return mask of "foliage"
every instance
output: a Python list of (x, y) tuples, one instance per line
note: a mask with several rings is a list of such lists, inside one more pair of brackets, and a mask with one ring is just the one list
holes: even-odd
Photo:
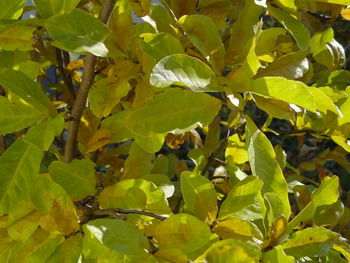
[(27, 5), (24, 0), (0, 0), (0, 262), (131, 262), (175, 262), (245, 263), (252, 262), (350, 262), (350, 210), (349, 206), (350, 174), (350, 72), (346, 70), (345, 48), (333, 38), (339, 33), (332, 28), (333, 23), (348, 23), (350, 0), (198, 0), (138, 0), (33, 0), (33, 5)]

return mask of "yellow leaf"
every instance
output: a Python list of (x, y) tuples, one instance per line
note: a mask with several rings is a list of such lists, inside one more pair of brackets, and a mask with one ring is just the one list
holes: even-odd
[(87, 146), (84, 152), (84, 154), (95, 151), (102, 147), (111, 142), (112, 138), (112, 134), (111, 133), (108, 129), (100, 128), (101, 129), (97, 130), (89, 140), (87, 144)]
[(346, 8), (341, 11), (341, 15), (344, 19), (349, 20), (350, 20), (350, 8)]

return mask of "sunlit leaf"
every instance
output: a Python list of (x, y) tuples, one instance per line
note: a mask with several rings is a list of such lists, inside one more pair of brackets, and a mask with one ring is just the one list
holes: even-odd
[(1, 0), (0, 3), (0, 19), (15, 19), (19, 18), (23, 10), (23, 7), (26, 1), (27, 0), (16, 0), (9, 2), (6, 0)]
[(79, 0), (34, 0), (34, 3), (42, 16), (45, 18), (48, 18), (54, 15), (59, 15), (63, 14), (68, 13), (74, 9), (79, 2)]
[(181, 182), (181, 190), (187, 209), (195, 215), (200, 219), (204, 221), (208, 220), (210, 221), (214, 221), (216, 217), (218, 209), (217, 204), (217, 195), (214, 188), (212, 184), (209, 180), (202, 176), (189, 172), (182, 173), (180, 178)]
[[(55, 45), (63, 49), (71, 52), (82, 53), (89, 52), (97, 56), (107, 56), (108, 51), (103, 42), (107, 36), (108, 30), (106, 26), (99, 20), (88, 13), (80, 9), (75, 9), (68, 14), (54, 16), (47, 20), (46, 25), (48, 31), (51, 37), (53, 37), (55, 41)], [(62, 28), (62, 24), (67, 25)]]
[(247, 130), (248, 152), (249, 161), (252, 171), (253, 175), (257, 176), (264, 184), (262, 188), (262, 193), (271, 192), (277, 194), (281, 200), (283, 207), (283, 214), (288, 218), (290, 214), (290, 206), (288, 197), (288, 193), (287, 184), (283, 175), (281, 168), (276, 160), (276, 156), (272, 146), (270, 142), (267, 138), (255, 125), (250, 119), (247, 119)]
[(218, 85), (214, 74), (210, 67), (200, 60), (196, 58), (186, 55), (178, 54), (165, 57), (159, 61), (153, 69), (151, 75), (150, 81), (153, 86), (160, 88), (169, 87), (173, 85), (185, 87), (197, 92), (217, 91), (221, 91), (223, 89)]

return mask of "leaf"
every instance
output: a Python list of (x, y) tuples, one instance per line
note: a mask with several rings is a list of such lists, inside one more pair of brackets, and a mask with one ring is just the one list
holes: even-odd
[(150, 173), (152, 166), (152, 162), (154, 158), (154, 155), (146, 152), (142, 149), (139, 147), (137, 143), (133, 143), (130, 149), (128, 158), (127, 159), (125, 163), (123, 172), (122, 179), (136, 179)]
[(289, 14), (281, 9), (270, 6), (269, 5), (268, 9), (272, 16), (278, 20), (291, 34), (294, 38), (298, 46), (301, 50), (307, 50), (309, 46), (310, 38), (310, 34), (309, 32), (302, 23), (294, 18)]
[(345, 8), (341, 11), (341, 15), (344, 19), (349, 20), (350, 20), (350, 8)]
[(38, 175), (42, 154), (42, 150), (36, 145), (26, 142), (22, 139), (17, 139), (0, 157), (0, 164), (2, 175), (0, 178), (0, 215), (7, 213), (19, 203), (23, 199), (27, 199)]
[(259, 96), (256, 94), (252, 94), (252, 96), (258, 108), (262, 109), (272, 117), (275, 118), (289, 120), (295, 120), (295, 117), (296, 119), (295, 113), (292, 109), (289, 104), (283, 101), (270, 98), (266, 97)]
[(67, 235), (78, 230), (80, 227), (79, 223), (79, 219), (76, 212), (75, 207), (72, 201), (66, 192), (47, 175), (41, 175), (37, 177), (36, 183), (33, 188), (31, 194), (30, 199), (38, 211), (44, 214), (39, 221), (41, 228), (51, 232), (59, 232)]
[(207, 60), (217, 74), (221, 74), (224, 68), (224, 62), (225, 50), (221, 38), (215, 25), (213, 21), (209, 17), (204, 15), (195, 14), (193, 15), (186, 15), (181, 17), (178, 22), (189, 38), (193, 44), (201, 53)]
[(205, 256), (205, 262), (212, 263), (255, 263), (259, 261), (261, 254), (259, 247), (253, 243), (249, 242), (243, 242), (239, 240), (231, 239), (227, 239), (229, 240), (224, 240), (216, 242), (206, 251)]
[(5, 70), (0, 73), (0, 85), (1, 85), (22, 99), (30, 104), (35, 108), (42, 112), (47, 114), (49, 112), (51, 116), (56, 116), (57, 112), (53, 105), (48, 97), (37, 82), (35, 82), (23, 73), (18, 71), (12, 70)]
[(202, 176), (186, 171), (181, 174), (180, 178), (181, 186), (181, 190), (187, 209), (191, 212), (198, 218), (203, 221), (213, 222), (216, 218), (218, 210), (217, 201), (217, 194), (214, 188), (212, 183), (206, 178)]
[(177, 249), (181, 252), (185, 254), (189, 259), (194, 259), (199, 256), (197, 250), (204, 248), (210, 241), (210, 237), (211, 233), (209, 227), (204, 223), (197, 218), (187, 214), (176, 214), (161, 222), (157, 226), (152, 235), (158, 242), (160, 251), (164, 249)]
[(100, 193), (99, 198), (99, 202), (102, 209), (114, 208), (129, 209), (142, 209), (142, 210), (158, 214), (167, 214), (171, 211), (168, 206), (167, 200), (165, 199), (163, 191), (154, 184), (148, 181), (140, 179), (126, 179), (128, 180), (123, 180), (113, 185), (107, 187)]
[(158, 62), (153, 69), (151, 75), (150, 79), (150, 83), (157, 88), (162, 88), (169, 87), (173, 85), (179, 86), (186, 87), (196, 92), (222, 91), (222, 87), (218, 86), (215, 75), (211, 68), (199, 59), (183, 54), (176, 54), (165, 57)]
[(75, 235), (70, 237), (60, 244), (51, 256), (47, 259), (46, 263), (55, 263), (59, 262), (64, 263), (74, 263), (79, 262), (79, 258), (81, 257), (82, 249), (82, 236), (81, 234), (77, 234)]
[(19, 131), (42, 120), (47, 116), (41, 112), (36, 109), (24, 104), (18, 103), (13, 103), (5, 97), (1, 96), (0, 97), (0, 134), (7, 134)]
[(293, 52), (280, 57), (274, 61), (265, 68), (260, 68), (255, 76), (257, 78), (267, 76), (278, 76), (293, 80), (301, 78), (309, 69), (309, 63), (306, 57), (310, 51), (300, 51), (298, 52)]
[(304, 256), (313, 257), (319, 257), (326, 256), (328, 252), (332, 247), (336, 238), (339, 234), (333, 232), (324, 228), (311, 227), (297, 232), (292, 237), (282, 244), (283, 249), (287, 255), (290, 255), (296, 257), (306, 257)]
[[(67, 51), (78, 53), (84, 53), (89, 52), (97, 56), (104, 57), (108, 55), (108, 51), (103, 42), (107, 36), (108, 32), (108, 28), (99, 20), (81, 9), (75, 9), (68, 14), (54, 16), (47, 20), (46, 27), (50, 35), (55, 41), (55, 45)], [(67, 25), (62, 28), (62, 24)]]
[(66, 14), (70, 12), (76, 7), (80, 0), (33, 0), (36, 7), (40, 13), (42, 17), (47, 18), (52, 17), (50, 16), (57, 15)]
[(33, 33), (35, 29), (34, 27), (29, 27), (31, 26), (13, 24), (1, 29), (0, 34), (0, 49), (13, 51), (16, 50), (21, 50), (25, 51), (32, 50), (33, 48), (34, 41), (33, 40)]
[(261, 199), (260, 191), (263, 185), (261, 180), (260, 180), (254, 176), (249, 176), (244, 179), (233, 186), (227, 197), (222, 204), (220, 208), (219, 215), (220, 220), (230, 217), (236, 217), (245, 220), (254, 220), (262, 218), (262, 214), (263, 208), (259, 197), (259, 195)]
[(283, 206), (282, 210), (284, 215), (288, 218), (290, 215), (290, 208), (288, 196), (288, 191), (287, 184), (283, 175), (281, 168), (276, 160), (276, 156), (272, 146), (270, 142), (267, 138), (255, 125), (251, 120), (247, 118), (246, 122), (248, 150), (248, 155), (249, 161), (253, 175), (257, 176), (264, 184), (262, 188), (262, 193), (266, 193), (269, 192), (277, 194), (280, 198), (282, 202)]
[(60, 185), (70, 196), (77, 199), (81, 199), (84, 197), (94, 193), (96, 185), (95, 174), (94, 168), (95, 164), (89, 160), (74, 160), (69, 164), (57, 161), (52, 162), (52, 163), (49, 167), (50, 174), (54, 181)]
[(148, 14), (151, 6), (152, 1), (150, 0), (128, 0), (128, 2), (130, 6), (135, 13), (138, 17), (142, 17)]
[(22, 13), (24, 4), (25, 4), (26, 0), (15, 0), (10, 2), (6, 0), (0, 0), (0, 19), (16, 19), (20, 17)]
[(144, 235), (137, 227), (130, 223), (117, 219), (98, 219), (90, 221), (84, 225), (83, 230), (85, 235), (92, 236), (105, 246), (118, 252), (129, 255), (141, 255), (145, 253), (145, 249), (148, 249), (149, 246), (147, 238)]
[(276, 51), (278, 43), (277, 44), (278, 38), (287, 34), (287, 32), (284, 28), (278, 27), (271, 27), (273, 28), (268, 28), (262, 31), (261, 35), (257, 40), (257, 42), (255, 52), (259, 59), (265, 62), (273, 62), (276, 56)]
[(329, 205), (334, 203), (338, 200), (339, 196), (339, 179), (336, 175), (332, 177), (325, 177), (322, 181), (321, 185), (318, 188), (312, 195), (312, 199), (317, 208), (318, 206)]
[(127, 60), (123, 60), (125, 61), (118, 62), (116, 66), (112, 69), (109, 77), (98, 80), (89, 92), (89, 99), (90, 107), (95, 116), (99, 118), (109, 116), (115, 106), (119, 103), (121, 99), (127, 95), (132, 88), (128, 82), (135, 72), (135, 64)]
[(9, 236), (14, 240), (22, 241), (22, 242), (27, 240), (35, 231), (38, 228), (39, 224), (39, 220), (42, 215), (37, 211), (36, 210), (32, 210), (31, 212), (20, 218), (14, 222), (8, 225), (7, 229), (8, 231)]
[(167, 56), (175, 54), (184, 54), (183, 48), (179, 40), (173, 36), (167, 33), (158, 33), (154, 34), (150, 33), (145, 33), (140, 35), (140, 44), (141, 48), (145, 53), (154, 58), (156, 62)]
[(230, 218), (228, 219), (220, 222), (214, 226), (213, 231), (214, 233), (218, 234), (220, 238), (225, 239), (237, 239), (243, 241), (249, 241), (247, 240), (253, 241), (253, 242), (258, 240), (262, 241), (263, 240), (263, 236), (262, 234), (255, 224), (247, 220), (243, 220), (239, 218)]
[(126, 127), (126, 121), (129, 117), (130, 111), (121, 111), (119, 112), (114, 114), (108, 117), (102, 121), (101, 126), (102, 129), (108, 129), (111, 133), (112, 136), (111, 143), (121, 142), (126, 141), (132, 138), (132, 134)]
[(234, 134), (228, 138), (228, 145), (225, 152), (225, 158), (229, 157), (227, 156), (232, 156), (233, 160), (236, 164), (242, 164), (248, 161), (248, 157), (247, 150), (245, 143), (245, 142), (240, 141), (238, 134)]
[(97, 130), (89, 140), (85, 150), (84, 153), (85, 154), (96, 151), (97, 150), (101, 148), (111, 142), (112, 138), (112, 134), (111, 133), (108, 129), (101, 128)]
[(315, 206), (314, 202), (310, 202), (301, 212), (290, 221), (285, 232), (285, 235), (290, 234), (293, 230), (296, 227), (302, 222), (306, 222), (306, 221), (311, 219), (314, 215), (316, 207)]
[(126, 127), (139, 136), (149, 136), (153, 133), (165, 133), (173, 131), (176, 133), (183, 133), (196, 127), (209, 124), (219, 110), (221, 105), (220, 101), (215, 98), (203, 93), (193, 93), (192, 91), (177, 89), (170, 89), (165, 92), (158, 95), (152, 100), (148, 101), (145, 106), (131, 113), (126, 121)]
[(15, 245), (11, 250), (7, 259), (9, 263), (10, 262), (26, 262), (30, 263), (41, 262), (46, 262), (46, 261), (59, 245), (61, 243), (64, 241), (64, 237), (61, 235), (53, 233), (50, 233), (40, 228), (38, 228), (34, 234), (25, 242), (20, 242)]
[[(253, 44), (254, 39), (256, 34), (257, 27), (259, 22), (261, 13), (263, 12), (263, 8), (260, 5), (256, 4), (257, 2), (253, 0), (245, 1), (244, 9), (239, 13), (239, 17), (231, 27), (231, 34), (228, 47), (226, 49), (225, 59), (227, 64), (232, 65), (243, 63), (247, 57), (250, 50)], [(237, 43), (241, 43), (238, 46)]]
[[(290, 103), (295, 104), (308, 110), (314, 112), (319, 111), (326, 114), (328, 110), (337, 114), (340, 114), (338, 108), (333, 104), (332, 100), (319, 89), (315, 87), (308, 87), (303, 83), (298, 81), (288, 80), (284, 78), (278, 77), (263, 77), (252, 81), (250, 91), (259, 95), (270, 97), (284, 101)], [(283, 92), (281, 92), (281, 88), (283, 88)]]
[(262, 259), (263, 259), (262, 262), (265, 263), (277, 263), (281, 262), (286, 263), (294, 263), (295, 261), (295, 259), (291, 256), (287, 256), (280, 245), (279, 245), (268, 251), (263, 254)]

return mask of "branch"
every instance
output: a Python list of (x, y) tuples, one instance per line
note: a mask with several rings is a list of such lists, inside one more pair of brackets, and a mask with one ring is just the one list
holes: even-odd
[[(85, 63), (83, 72), (82, 81), (78, 91), (77, 96), (75, 100), (71, 114), (72, 120), (69, 124), (67, 131), (68, 131), (67, 140), (65, 146), (65, 162), (70, 163), (74, 157), (76, 148), (76, 143), (78, 132), (80, 120), (84, 110), (89, 90), (93, 83), (95, 75), (95, 71), (96, 57), (90, 53), (86, 56)], [(100, 13), (99, 18), (104, 24), (107, 24), (113, 10), (116, 0), (105, 0)]]
[(93, 211), (91, 216), (95, 218), (98, 217), (107, 217), (115, 219), (120, 219), (125, 220), (125, 218), (119, 214), (137, 214), (152, 217), (156, 219), (163, 220), (167, 219), (168, 217), (155, 214), (148, 212), (143, 211), (134, 209), (122, 209), (116, 208), (118, 209), (98, 209)]
[(4, 135), (0, 135), (0, 156), (4, 151), (5, 153), (6, 148), (5, 139)]

